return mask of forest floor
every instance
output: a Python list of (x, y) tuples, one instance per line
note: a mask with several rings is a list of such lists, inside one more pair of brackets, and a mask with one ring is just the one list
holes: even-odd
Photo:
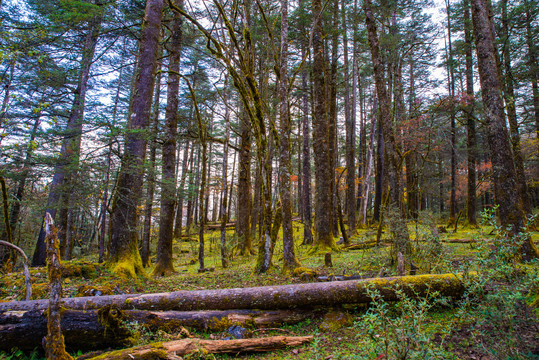
[[(456, 232), (440, 233), (432, 222), (426, 221), (430, 225), (409, 224), (409, 230), (414, 246), (413, 264), (418, 267), (418, 274), (437, 273), (453, 273), (476, 270), (481, 275), (467, 284), (469, 290), (462, 299), (412, 299), (402, 296), (400, 302), (388, 304), (379, 299), (368, 305), (329, 309), (318, 309), (314, 316), (298, 324), (283, 326), (277, 329), (253, 330), (252, 336), (283, 335), (314, 335), (314, 341), (302, 347), (261, 354), (229, 355), (197, 355), (191, 358), (204, 359), (377, 359), (539, 359), (539, 263), (518, 264), (509, 259), (514, 248), (497, 235), (497, 229), (490, 226), (483, 226), (477, 229), (461, 228)], [(233, 257), (228, 268), (222, 269), (219, 251), (219, 231), (206, 233), (206, 267), (214, 270), (199, 274), (197, 258), (198, 244), (196, 235), (174, 243), (174, 257), (176, 274), (165, 278), (140, 277), (137, 281), (128, 282), (109, 273), (105, 266), (97, 265), (95, 256), (84, 256), (84, 261), (63, 262), (69, 271), (64, 274), (64, 296), (68, 297), (96, 294), (150, 293), (183, 290), (213, 289), (298, 283), (317, 280), (281, 275), (282, 245), (277, 243), (274, 256), (274, 266), (268, 274), (256, 275), (252, 272), (257, 256)], [(295, 223), (296, 254), (302, 265), (314, 270), (317, 275), (360, 275), (365, 278), (376, 277), (383, 267), (386, 276), (396, 275), (396, 266), (392, 265), (389, 244), (362, 250), (343, 250), (332, 254), (333, 268), (324, 267), (324, 254), (311, 254), (309, 246), (300, 246), (303, 230), (301, 223)], [(22, 300), (24, 290), (22, 273), (0, 274), (0, 301)], [(46, 268), (31, 269), (34, 298), (46, 298), (48, 294)], [(153, 333), (138, 327), (141, 343), (170, 340), (177, 334)], [(376, 238), (376, 229), (368, 228), (357, 231), (351, 239), (352, 243), (366, 243)], [(29, 356), (15, 351), (9, 354), (0, 354), (0, 359), (39, 359), (37, 352)], [(224, 338), (230, 334), (191, 331), (191, 335), (203, 338)], [(452, 239), (474, 239), (469, 243), (451, 243)], [(539, 232), (532, 230), (532, 239), (539, 244)], [(382, 245), (388, 242), (389, 234), (383, 232)], [(234, 249), (234, 237), (230, 235), (230, 248)]]

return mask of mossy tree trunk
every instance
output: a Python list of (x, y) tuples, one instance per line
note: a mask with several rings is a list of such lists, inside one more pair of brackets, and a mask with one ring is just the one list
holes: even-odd
[[(471, 0), (472, 16), (482, 95), (486, 113), (488, 142), (491, 156), (495, 196), (502, 226), (511, 228), (511, 234), (515, 235), (524, 230), (524, 224), (525, 218), (517, 188), (516, 177), (508, 131), (506, 126), (502, 98), (502, 89), (498, 69), (498, 62), (496, 57), (495, 40), (492, 23), (489, 16), (490, 10), (486, 0)], [(521, 255), (524, 260), (528, 260), (539, 257), (538, 252), (530, 236), (525, 234), (521, 250)]]
[[(174, 18), (172, 22), (171, 39), (168, 45), (169, 59), (169, 67), (167, 87), (167, 102), (165, 120), (164, 138), (162, 148), (162, 155), (161, 198), (159, 232), (157, 251), (157, 259), (156, 266), (153, 272), (153, 276), (163, 276), (174, 272), (173, 261), (172, 244), (174, 232), (174, 213), (176, 202), (175, 196), (176, 190), (176, 150), (178, 119), (178, 104), (180, 60), (182, 43), (182, 27), (183, 19), (180, 14), (174, 12)], [(183, 7), (183, 0), (178, 6)]]
[(109, 266), (113, 272), (128, 277), (133, 277), (144, 272), (138, 246), (137, 234), (138, 222), (137, 206), (140, 202), (142, 191), (144, 163), (146, 151), (147, 140), (146, 132), (149, 122), (157, 60), (157, 52), (159, 44), (162, 11), (164, 6), (163, 0), (148, 0), (142, 29), (142, 35), (133, 96), (131, 103), (131, 115), (128, 121), (124, 152), (117, 183), (117, 190), (112, 207), (110, 231)]

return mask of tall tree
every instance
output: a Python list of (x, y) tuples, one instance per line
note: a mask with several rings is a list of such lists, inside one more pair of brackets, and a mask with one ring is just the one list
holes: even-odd
[[(180, 14), (174, 12), (174, 18), (172, 22), (171, 39), (168, 45), (169, 58), (167, 92), (167, 102), (165, 120), (164, 138), (162, 148), (162, 156), (161, 199), (159, 233), (157, 252), (157, 263), (152, 275), (161, 276), (174, 272), (172, 260), (172, 246), (174, 226), (174, 219), (176, 183), (176, 144), (178, 121), (178, 105), (180, 61), (182, 42), (182, 18)], [(183, 0), (181, 0), (179, 6), (183, 8)]]
[(125, 147), (117, 183), (117, 189), (112, 207), (110, 231), (109, 265), (113, 272), (129, 277), (133, 277), (144, 272), (138, 248), (137, 231), (138, 220), (137, 207), (141, 198), (143, 179), (143, 168), (147, 143), (145, 131), (148, 128), (156, 68), (163, 5), (163, 0), (147, 0), (146, 7), (135, 82), (134, 93), (131, 103), (131, 115), (128, 120), (127, 131), (125, 138)]
[(280, 60), (279, 82), (280, 112), (280, 162), (279, 166), (280, 180), (280, 192), (282, 215), (283, 243), (283, 255), (284, 259), (283, 270), (285, 273), (293, 271), (299, 264), (295, 254), (292, 223), (291, 194), (291, 179), (290, 142), (291, 124), (289, 104), (288, 54), (288, 0), (281, 0), (281, 37)]
[(313, 18), (313, 31), (312, 35), (313, 57), (312, 73), (313, 79), (313, 95), (314, 107), (312, 115), (313, 127), (313, 148), (315, 163), (315, 216), (316, 234), (315, 245), (321, 249), (330, 249), (336, 247), (333, 235), (331, 219), (333, 211), (331, 198), (332, 194), (331, 189), (331, 174), (333, 170), (331, 167), (331, 158), (334, 154), (329, 153), (329, 142), (334, 141), (329, 135), (329, 121), (327, 117), (326, 87), (325, 80), (325, 63), (322, 22), (322, 4), (321, 0), (312, 0)]
[[(509, 137), (506, 126), (502, 98), (502, 84), (499, 76), (495, 45), (495, 37), (491, 20), (489, 16), (490, 11), (487, 0), (471, 0), (472, 17), (483, 102), (485, 107), (487, 126), (487, 133), (492, 165), (495, 196), (502, 226), (506, 227), (510, 226), (512, 235), (516, 235), (524, 230), (524, 214), (517, 189), (516, 176)], [(522, 259), (527, 260), (539, 257), (538, 251), (529, 235), (525, 235), (521, 250)]]
[(393, 232), (397, 238), (395, 240), (395, 253), (409, 254), (411, 250), (408, 230), (402, 213), (401, 200), (400, 171), (400, 160), (398, 157), (394, 132), (392, 125), (392, 121), (389, 98), (385, 82), (383, 66), (381, 58), (376, 25), (372, 9), (372, 4), (370, 0), (365, 0), (363, 5), (366, 18), (366, 22), (371, 53), (374, 71), (376, 90), (378, 99), (381, 119), (381, 125), (385, 146), (385, 153), (389, 162), (388, 171), (389, 188), (391, 201), (390, 208), (394, 209), (395, 218), (391, 223)]
[[(104, 5), (97, 1), (94, 15), (89, 22), (82, 50), (77, 86), (74, 92), (73, 102), (67, 123), (60, 153), (60, 158), (56, 166), (47, 202), (47, 208), (45, 213), (49, 213), (54, 220), (58, 207), (66, 207), (69, 203), (70, 193), (69, 184), (78, 166), (80, 151), (85, 103), (91, 66), (100, 32), (100, 28), (104, 12)], [(41, 229), (37, 241), (32, 260), (32, 266), (42, 266), (46, 264), (45, 229), (45, 222), (43, 217)], [(60, 252), (63, 253), (65, 246), (65, 236), (61, 236)], [(67, 224), (61, 219), (58, 224)], [(65, 232), (65, 228), (60, 228), (60, 232)]]
[(465, 52), (466, 94), (468, 98), (468, 103), (465, 109), (466, 117), (467, 139), (467, 219), (468, 225), (473, 227), (477, 225), (476, 194), (476, 168), (477, 150), (476, 133), (474, 111), (474, 103), (475, 103), (473, 82), (473, 66), (472, 49), (473, 45), (472, 34), (472, 25), (470, 17), (470, 0), (464, 0), (464, 20), (465, 42)]

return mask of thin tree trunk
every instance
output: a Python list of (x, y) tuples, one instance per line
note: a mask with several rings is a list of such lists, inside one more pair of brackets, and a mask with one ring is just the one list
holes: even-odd
[(360, 226), (366, 226), (367, 222), (367, 207), (369, 198), (370, 186), (370, 180), (372, 173), (372, 168), (374, 148), (375, 136), (376, 113), (377, 103), (375, 98), (373, 107), (371, 123), (371, 127), (370, 140), (367, 157), (367, 163), (365, 167), (363, 192), (361, 199), (360, 216), (359, 214), (360, 222)]
[[(164, 136), (162, 150), (161, 204), (160, 209), (159, 236), (158, 241), (156, 266), (153, 272), (153, 276), (164, 276), (174, 272), (172, 257), (172, 243), (174, 235), (174, 213), (176, 202), (175, 196), (176, 190), (176, 151), (178, 119), (178, 106), (180, 60), (182, 45), (182, 25), (183, 21), (180, 14), (176, 13), (172, 22), (171, 39), (168, 45), (169, 58), (167, 90), (167, 102), (165, 120)], [(180, 1), (179, 6), (183, 8), (183, 1)]]
[(280, 101), (280, 162), (279, 166), (280, 184), (280, 194), (282, 210), (283, 252), (284, 263), (283, 264), (283, 273), (293, 272), (294, 269), (300, 265), (295, 255), (294, 241), (293, 237), (291, 199), (291, 179), (290, 142), (291, 124), (289, 104), (288, 58), (288, 0), (280, 0), (281, 10), (281, 38), (280, 61), (280, 76), (279, 83), (280, 89), (279, 93)]
[[(70, 165), (78, 165), (80, 150), (83, 122), (85, 102), (88, 82), (90, 77), (90, 70), (100, 32), (100, 27), (104, 14), (104, 9), (100, 9), (99, 14), (92, 19), (85, 40), (82, 52), (81, 64), (77, 87), (74, 93), (74, 97), (71, 109), (65, 130), (65, 133), (60, 152), (60, 158), (55, 170), (47, 202), (47, 211), (54, 221), (62, 197), (64, 203), (69, 203), (70, 194), (67, 193), (70, 181), (74, 171), (70, 169)], [(44, 219), (40, 230), (32, 260), (32, 266), (44, 266), (46, 261)]]
[(344, 90), (346, 142), (346, 166), (347, 170), (346, 183), (346, 207), (348, 230), (349, 234), (353, 234), (355, 232), (356, 222), (356, 218), (355, 171), (355, 126), (354, 119), (351, 115), (350, 103), (349, 78), (348, 45), (346, 10), (345, 1), (341, 1), (342, 11), (343, 44), (344, 50)]
[[(146, 181), (147, 185), (144, 214), (144, 219), (141, 249), (141, 257), (144, 268), (150, 266), (150, 248), (152, 224), (153, 207), (154, 199), (156, 176), (156, 162), (157, 140), (159, 129), (160, 100), (161, 88), (161, 69), (162, 65), (160, 61), (158, 64), (155, 88), (153, 100), (153, 108), (150, 133), (150, 150)], [(162, 47), (158, 51), (158, 58), (160, 58), (162, 54)]]
[(473, 83), (472, 32), (473, 31), (470, 16), (470, 4), (469, 0), (464, 0), (464, 25), (465, 35), (466, 79), (466, 92), (468, 99), (468, 103), (465, 110), (466, 115), (467, 137), (467, 169), (468, 173), (467, 190), (467, 221), (469, 225), (473, 227), (477, 226), (476, 193), (476, 167), (477, 149), (476, 134), (474, 112), (474, 105), (475, 101)]
[(528, 48), (528, 66), (529, 75), (532, 86), (533, 102), (536, 130), (536, 137), (539, 138), (539, 88), (538, 81), (539, 74), (537, 62), (537, 49), (535, 41), (534, 42), (532, 23), (533, 25), (533, 2), (529, 0), (524, 0), (524, 5), (526, 17), (525, 23), (526, 25), (526, 41)]
[[(180, 183), (177, 190), (177, 206), (175, 218), (174, 234), (174, 238), (178, 240), (181, 236), (183, 223), (183, 206), (185, 195), (185, 184), (187, 176), (189, 166), (188, 162), (189, 158), (189, 151), (190, 145), (189, 141), (186, 141), (182, 163), (182, 171), (181, 176)], [(191, 154), (193, 150), (194, 146), (191, 146)]]
[(376, 87), (378, 98), (381, 117), (382, 131), (385, 144), (385, 152), (389, 161), (388, 172), (391, 200), (391, 206), (395, 211), (396, 218), (392, 223), (394, 227), (391, 231), (397, 236), (395, 243), (395, 253), (409, 254), (411, 249), (407, 227), (403, 217), (401, 203), (401, 189), (399, 176), (400, 172), (400, 163), (397, 152), (395, 137), (392, 126), (392, 121), (388, 94), (385, 83), (378, 42), (378, 38), (376, 26), (373, 14), (371, 9), (372, 5), (370, 0), (364, 0), (364, 9), (366, 16), (366, 21), (374, 71)]

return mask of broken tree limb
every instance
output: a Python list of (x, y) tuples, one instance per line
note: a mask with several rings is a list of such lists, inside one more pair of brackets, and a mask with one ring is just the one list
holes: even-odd
[(31, 279), (29, 270), (28, 265), (28, 259), (26, 255), (22, 249), (12, 243), (0, 240), (0, 245), (1, 245), (12, 248), (13, 249), (20, 253), (23, 258), (23, 272), (25, 280), (26, 292), (26, 299), (27, 301), (31, 299), (32, 293)]
[[(449, 274), (426, 275), (380, 278), (331, 282), (321, 282), (261, 287), (171, 292), (167, 293), (114, 295), (95, 297), (63, 298), (62, 303), (64, 308), (81, 310), (88, 309), (98, 309), (107, 305), (122, 309), (157, 310), (163, 311), (167, 310), (186, 311), (190, 310), (277, 309), (311, 308), (322, 306), (335, 306), (346, 304), (366, 303), (372, 301), (367, 292), (367, 288), (377, 288), (387, 301), (397, 300), (396, 287), (401, 288), (406, 294), (420, 296), (437, 291), (443, 296), (460, 297), (464, 291), (461, 275)], [(22, 301), (0, 303), (0, 311), (13, 310), (24, 310), (47, 309), (47, 300)]]
[(289, 347), (299, 346), (312, 341), (313, 336), (294, 337), (276, 336), (271, 337), (247, 339), (227, 340), (214, 340), (194, 339), (190, 338), (161, 343), (150, 344), (138, 347), (101, 354), (96, 357), (84, 358), (89, 360), (93, 359), (106, 360), (165, 359), (173, 359), (182, 356), (194, 353), (209, 353), (214, 354), (225, 353), (264, 352), (277, 350)]
[[(73, 350), (92, 350), (121, 345), (128, 346), (132, 345), (129, 340), (135, 335), (127, 324), (136, 322), (141, 326), (153, 332), (160, 330), (173, 333), (182, 327), (194, 328), (200, 330), (223, 331), (234, 325), (252, 328), (263, 328), (297, 323), (311, 316), (313, 312), (307, 311), (275, 310), (267, 311), (245, 310), (209, 311), (183, 312), (173, 311), (162, 312), (137, 310), (118, 310), (108, 306), (98, 310), (66, 310), (62, 313), (61, 326), (65, 340), (66, 348)], [(45, 310), (34, 310), (32, 311), (7, 311), (0, 314), (0, 351), (8, 351), (14, 347), (24, 351), (30, 351), (41, 346), (41, 339), (47, 334), (47, 319)]]

